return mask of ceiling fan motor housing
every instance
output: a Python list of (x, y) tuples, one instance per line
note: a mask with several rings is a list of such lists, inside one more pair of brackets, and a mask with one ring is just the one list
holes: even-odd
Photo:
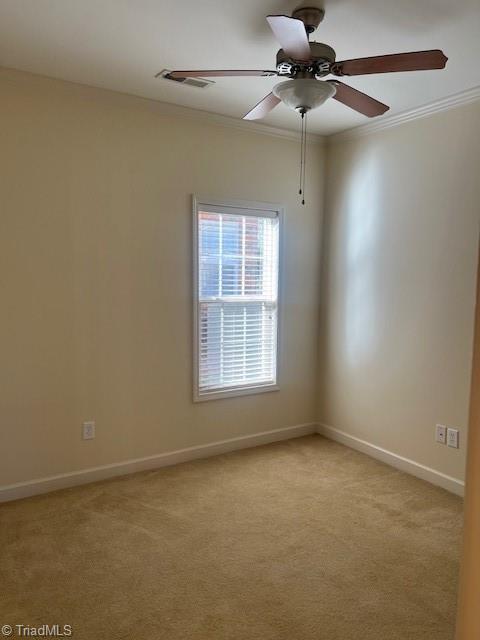
[(311, 60), (305, 63), (293, 60), (281, 49), (278, 51), (276, 59), (276, 68), (279, 75), (290, 77), (295, 77), (298, 75), (305, 77), (325, 76), (329, 73), (331, 64), (335, 62), (336, 57), (336, 53), (333, 48), (324, 43), (310, 42)]

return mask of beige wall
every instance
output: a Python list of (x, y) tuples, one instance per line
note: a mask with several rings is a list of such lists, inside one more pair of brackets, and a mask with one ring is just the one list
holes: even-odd
[[(324, 152), (320, 146), (310, 148), (307, 207), (300, 207), (297, 194), (298, 144), (291, 140), (237, 130), (191, 119), (165, 115), (157, 103), (2, 69), (0, 76), (0, 281), (2, 312), (0, 316), (0, 424), (0, 486), (317, 420), (457, 478), (463, 478), (466, 437), (480, 193), (480, 103), (473, 104), (361, 138), (331, 145), (328, 156), (328, 186), (322, 286), (319, 277)], [(287, 206), (281, 391), (256, 396), (193, 404), (191, 398), (191, 194), (280, 202)], [(457, 451), (435, 444), (432, 435), (437, 421), (461, 428), (461, 449)], [(96, 419), (98, 436), (91, 443), (80, 440), (81, 422)], [(319, 300), (322, 304), (319, 364), (316, 357)]]
[[(308, 204), (302, 208), (297, 195), (299, 147), (296, 141), (237, 130), (191, 119), (165, 116), (153, 102), (5, 70), (0, 72), (0, 349), (2, 365), (0, 369), (0, 485), (28, 480), (316, 420), (316, 399), (318, 318), (323, 159), (321, 146), (309, 148)], [(281, 391), (254, 396), (192, 404), (191, 196), (192, 192), (216, 197), (279, 202), (287, 206), (285, 226), (283, 341)], [(81, 422), (94, 418), (98, 433), (95, 441), (81, 441)]]
[[(476, 103), (355, 139), (330, 145), (328, 155), (326, 219), (325, 223), (320, 364), (320, 421), (385, 449), (461, 480), (464, 474), (475, 291), (475, 281), (480, 211), (480, 103)], [(457, 451), (433, 442), (436, 422), (456, 427), (461, 430), (461, 449)]]

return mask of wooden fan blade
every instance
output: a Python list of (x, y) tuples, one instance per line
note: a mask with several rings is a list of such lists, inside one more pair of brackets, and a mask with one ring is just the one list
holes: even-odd
[(165, 76), (174, 79), (178, 79), (190, 77), (226, 77), (249, 76), (270, 76), (277, 75), (277, 71), (267, 70), (175, 70)]
[(427, 51), (422, 51), (378, 56), (348, 60), (334, 63), (331, 68), (332, 74), (340, 76), (345, 75), (350, 76), (367, 74), (397, 72), (440, 69), (444, 68), (448, 59), (441, 50), (431, 50)]
[(284, 52), (290, 57), (295, 60), (302, 61), (308, 61), (311, 57), (310, 47), (304, 23), (301, 20), (282, 15), (271, 15), (266, 18), (275, 36), (279, 42)]
[(264, 117), (275, 107), (282, 101), (272, 93), (271, 93), (266, 96), (249, 111), (243, 118), (245, 120), (253, 120), (260, 119)]
[(336, 80), (333, 81), (328, 81), (330, 84), (334, 85), (336, 89), (336, 93), (333, 97), (338, 101), (355, 110), (369, 117), (373, 117), (384, 114), (390, 107), (348, 85), (346, 85)]

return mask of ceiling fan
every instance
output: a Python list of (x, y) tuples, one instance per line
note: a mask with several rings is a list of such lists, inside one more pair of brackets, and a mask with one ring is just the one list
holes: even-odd
[(368, 117), (380, 116), (388, 110), (389, 106), (336, 79), (318, 80), (329, 75), (338, 77), (380, 73), (441, 69), (445, 67), (448, 58), (438, 49), (353, 59), (337, 62), (335, 50), (325, 43), (309, 42), (309, 37), (323, 20), (325, 13), (323, 9), (312, 7), (304, 7), (295, 10), (291, 17), (283, 15), (269, 15), (266, 19), (282, 48), (276, 53), (276, 70), (178, 70), (170, 72), (166, 77), (175, 80), (196, 77), (278, 76), (290, 79), (277, 84), (272, 91), (253, 107), (242, 119), (249, 120), (262, 119), (281, 102), (300, 113), (302, 118), (300, 176), (299, 194), (303, 195), (301, 204), (305, 204), (305, 185), (307, 113), (332, 98)]
[(339, 77), (381, 73), (441, 69), (445, 67), (448, 58), (438, 49), (424, 51), (384, 55), (354, 59), (337, 62), (335, 50), (326, 44), (309, 41), (309, 35), (314, 32), (324, 17), (324, 10), (313, 7), (304, 7), (294, 11), (291, 17), (283, 15), (270, 15), (266, 18), (274, 34), (282, 48), (278, 51), (276, 59), (276, 70), (178, 70), (170, 72), (167, 77), (178, 80), (189, 77), (268, 76), (277, 76), (291, 78), (275, 86), (272, 91), (253, 107), (242, 119), (249, 120), (262, 119), (281, 102), (305, 115), (309, 111), (323, 104), (327, 99), (332, 98), (369, 117), (380, 116), (388, 110), (389, 106), (336, 79), (318, 80), (328, 75)]

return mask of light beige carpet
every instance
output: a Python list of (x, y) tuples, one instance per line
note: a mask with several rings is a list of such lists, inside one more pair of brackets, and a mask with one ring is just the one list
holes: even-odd
[(0, 507), (0, 624), (71, 624), (76, 639), (121, 640), (453, 640), (462, 503), (459, 498), (321, 437), (311, 436), (6, 504)]

